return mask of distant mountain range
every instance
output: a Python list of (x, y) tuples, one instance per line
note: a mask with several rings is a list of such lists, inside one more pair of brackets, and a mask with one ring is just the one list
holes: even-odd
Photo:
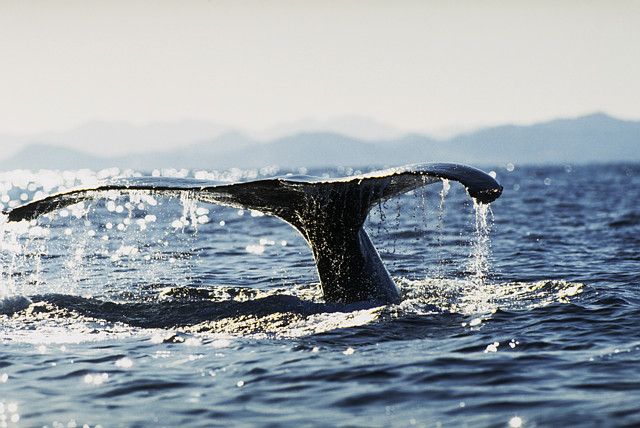
[[(86, 168), (97, 169), (114, 166), (147, 171), (156, 168), (186, 168), (207, 169), (237, 167), (252, 168), (275, 164), (284, 167), (299, 167), (390, 165), (437, 161), (460, 162), (478, 165), (564, 163), (608, 162), (621, 161), (640, 161), (640, 121), (628, 121), (617, 119), (602, 113), (598, 113), (576, 118), (555, 120), (526, 126), (509, 125), (486, 128), (445, 139), (438, 139), (422, 134), (411, 134), (382, 139), (363, 139), (332, 132), (302, 132), (261, 142), (241, 132), (229, 131), (207, 139), (202, 136), (209, 130), (202, 125), (192, 136), (200, 140), (168, 151), (149, 150), (145, 152), (113, 157), (95, 155), (65, 147), (65, 133), (57, 134), (57, 144), (30, 144), (12, 156), (0, 162), (0, 170), (24, 169), (73, 169)], [(157, 128), (139, 136), (149, 148), (153, 146), (153, 135), (163, 142)], [(103, 135), (84, 135), (88, 145), (95, 141), (105, 141), (105, 135), (117, 138), (105, 125)], [(174, 128), (171, 138), (179, 138)]]

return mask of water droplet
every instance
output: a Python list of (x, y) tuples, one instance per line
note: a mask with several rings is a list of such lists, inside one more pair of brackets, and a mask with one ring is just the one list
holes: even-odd
[(106, 373), (102, 373), (100, 374), (88, 374), (83, 377), (83, 381), (88, 384), (95, 385), (100, 385), (104, 383), (108, 380), (109, 375)]
[(355, 353), (355, 352), (354, 348), (350, 347), (346, 349), (343, 353), (345, 355), (351, 355)]
[(265, 249), (266, 248), (262, 245), (249, 245), (245, 247), (245, 249), (246, 251), (253, 254), (260, 255), (264, 253)]
[(497, 342), (495, 342), (487, 346), (484, 352), (485, 353), (494, 353), (498, 351), (499, 343)]
[(518, 428), (522, 427), (523, 423), (522, 419), (516, 415), (509, 420), (509, 424), (508, 422), (510, 428)]
[(131, 368), (133, 365), (133, 360), (127, 357), (123, 357), (115, 362), (116, 367), (123, 368)]

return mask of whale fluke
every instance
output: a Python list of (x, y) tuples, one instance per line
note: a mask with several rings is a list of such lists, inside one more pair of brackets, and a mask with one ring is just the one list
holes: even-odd
[(475, 168), (463, 165), (446, 163), (412, 165), (348, 177), (327, 179), (305, 176), (285, 176), (259, 180), (232, 183), (157, 177), (144, 177), (120, 179), (91, 187), (77, 188), (36, 200), (7, 212), (8, 221), (30, 220), (48, 212), (92, 198), (102, 197), (109, 192), (142, 192), (176, 197), (186, 192), (192, 197), (204, 202), (257, 210), (281, 218), (297, 229), (305, 238), (312, 250), (325, 300), (329, 302), (349, 303), (361, 301), (374, 301), (391, 304), (400, 300), (399, 292), (362, 225), (372, 207), (381, 201), (443, 179), (455, 180), (465, 186), (469, 195), (481, 203), (490, 203), (501, 195), (502, 188), (491, 176)]

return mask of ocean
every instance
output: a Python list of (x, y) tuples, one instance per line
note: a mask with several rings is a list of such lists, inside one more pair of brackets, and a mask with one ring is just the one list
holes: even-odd
[[(302, 237), (283, 221), (256, 211), (210, 205), (184, 197), (171, 199), (139, 194), (124, 196), (114, 193), (54, 212), (29, 223), (2, 223), (0, 249), (0, 427), (178, 427), (245, 426), (452, 427), (640, 426), (640, 164), (527, 166), (509, 165), (489, 166), (504, 189), (502, 196), (490, 205), (475, 205), (458, 183), (442, 181), (387, 201), (372, 210), (365, 226), (403, 296), (401, 303), (386, 306), (325, 304), (322, 299), (311, 251)], [(0, 173), (0, 202), (5, 210), (62, 189), (138, 172), (114, 168), (100, 171), (12, 171)], [(289, 173), (339, 177), (375, 169), (290, 170), (267, 167), (260, 170), (194, 171), (172, 169), (145, 173), (158, 176), (226, 180), (246, 180)]]

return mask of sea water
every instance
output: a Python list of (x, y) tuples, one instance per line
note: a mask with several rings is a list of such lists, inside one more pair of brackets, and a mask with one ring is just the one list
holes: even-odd
[[(302, 237), (284, 222), (258, 212), (197, 203), (189, 193), (173, 199), (141, 194), (122, 196), (111, 194), (61, 210), (32, 222), (0, 224), (0, 427), (248, 426), (632, 426), (640, 422), (640, 165), (607, 165), (530, 167), (490, 166), (505, 191), (491, 206), (475, 205), (458, 183), (436, 183), (387, 202), (371, 211), (366, 227), (404, 297), (398, 305), (350, 308), (323, 304), (311, 252)], [(112, 169), (100, 171), (13, 171), (0, 174), (0, 202), (5, 210), (49, 193), (119, 175), (138, 175), (142, 172)], [(262, 170), (200, 171), (173, 170), (153, 171), (153, 175), (180, 176), (220, 180), (250, 179), (291, 172), (270, 167)], [(342, 176), (346, 170), (309, 171), (314, 175)]]

